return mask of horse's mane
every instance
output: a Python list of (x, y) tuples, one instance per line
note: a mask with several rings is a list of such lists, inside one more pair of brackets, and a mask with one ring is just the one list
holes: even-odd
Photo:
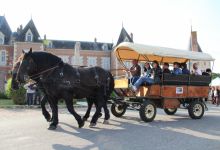
[(62, 61), (63, 60), (59, 57), (50, 53), (46, 52), (41, 52), (35, 51), (34, 53), (33, 51), (31, 55), (35, 62), (36, 63), (39, 65), (46, 65), (44, 64), (49, 65), (56, 65)]

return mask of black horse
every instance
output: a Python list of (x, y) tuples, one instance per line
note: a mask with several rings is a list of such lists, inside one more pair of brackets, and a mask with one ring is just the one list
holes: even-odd
[[(52, 122), (50, 125), (49, 129), (55, 129), (58, 123), (58, 111), (57, 104), (59, 99), (64, 99), (66, 103), (67, 107), (69, 111), (76, 119), (81, 128), (84, 124), (84, 120), (74, 111), (72, 98), (88, 98), (88, 102), (90, 100), (95, 101), (97, 108), (90, 125), (94, 126), (96, 123), (102, 107), (107, 111), (107, 100), (114, 88), (114, 81), (112, 75), (107, 71), (99, 67), (85, 68), (75, 68), (65, 63), (58, 57), (49, 53), (43, 52), (34, 52), (30, 49), (28, 53), (24, 54), (24, 56), (19, 68), (17, 75), (17, 80), (22, 83), (24, 83), (27, 76), (36, 81), (43, 88), (48, 100), (52, 110)], [(110, 116), (109, 111), (105, 113), (105, 119), (108, 120)]]
[[(41, 103), (42, 113), (45, 118), (48, 122), (52, 121), (51, 115), (50, 114), (47, 110), (45, 106), (48, 101), (46, 94), (43, 89), (42, 85), (39, 84), (42, 82), (38, 82), (37, 88), (38, 87), (44, 94), (44, 95), (41, 100)], [(23, 58), (23, 55), (21, 55), (18, 59), (17, 63), (16, 61), (12, 70), (12, 85), (11, 85), (13, 90), (18, 90), (20, 85), (16, 79), (17, 73), (20, 66), (20, 64)], [(88, 106), (88, 108), (85, 115), (84, 114), (83, 120), (85, 121), (89, 118), (91, 110), (93, 103), (97, 108), (96, 100), (92, 98), (86, 98)], [(106, 114), (105, 118), (109, 118), (108, 114), (108, 110), (107, 107), (102, 107), (104, 108), (105, 116)], [(103, 123), (107, 123), (109, 122), (105, 119)], [(100, 118), (102, 115), (102, 113), (100, 113), (99, 116)]]

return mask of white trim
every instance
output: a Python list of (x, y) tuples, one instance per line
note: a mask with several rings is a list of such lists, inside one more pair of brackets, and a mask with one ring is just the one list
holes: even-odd
[(110, 57), (101, 57), (101, 67), (107, 70), (110, 70)]
[(5, 36), (0, 30), (0, 45), (4, 45), (5, 41)]
[(7, 55), (6, 50), (0, 50), (0, 66), (5, 66), (7, 61)]
[[(33, 34), (30, 29), (26, 32), (25, 37), (25, 41), (28, 42), (32, 42), (33, 40)], [(29, 40), (29, 38), (30, 38), (30, 39)]]
[(91, 67), (92, 66), (97, 66), (97, 57), (87, 56), (87, 66)]
[[(79, 65), (81, 66), (85, 65), (83, 63), (83, 58), (84, 60), (83, 56), (80, 56), (79, 59)], [(75, 65), (76, 63), (74, 59), (74, 56), (72, 56), (71, 63), (71, 65)]]

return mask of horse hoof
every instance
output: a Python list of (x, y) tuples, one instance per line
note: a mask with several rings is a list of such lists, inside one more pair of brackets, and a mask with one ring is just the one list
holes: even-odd
[(46, 122), (51, 122), (52, 120), (51, 116), (49, 115), (46, 117), (44, 118), (48, 121)]
[(48, 129), (49, 130), (54, 130), (58, 127), (54, 125), (50, 125)]
[(109, 121), (110, 120), (105, 120), (104, 119), (103, 124), (110, 124)]
[(102, 116), (102, 113), (100, 113), (98, 117), (99, 118), (103, 117)]
[(82, 128), (83, 127), (85, 122), (83, 120), (81, 123), (77, 123), (79, 124), (79, 128)]
[(96, 126), (96, 123), (90, 123), (89, 127), (92, 128)]

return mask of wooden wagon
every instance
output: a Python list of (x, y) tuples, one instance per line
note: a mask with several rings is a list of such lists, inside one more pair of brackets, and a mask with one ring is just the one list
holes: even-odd
[[(204, 102), (204, 98), (208, 98), (209, 89), (209, 85), (211, 81), (211, 76), (195, 75), (183, 75), (163, 74), (160, 83), (151, 85), (143, 84), (139, 89), (137, 93), (134, 93), (129, 86), (129, 79), (125, 78), (115, 78), (115, 98), (112, 99), (112, 103), (111, 110), (112, 114), (117, 117), (121, 117), (125, 112), (127, 108), (134, 109), (139, 111), (140, 117), (144, 122), (149, 122), (153, 121), (156, 115), (156, 108), (160, 108), (164, 109), (165, 113), (169, 115), (174, 115), (179, 107), (183, 108), (188, 109), (189, 116), (193, 119), (200, 119), (204, 114), (205, 109), (207, 108)], [(114, 52), (118, 60), (125, 66), (122, 62), (136, 59), (140, 61), (146, 61), (151, 62), (155, 60), (161, 63), (167, 62), (168, 63), (178, 62), (181, 63), (190, 63), (191, 60), (196, 61), (212, 61), (214, 60), (210, 55), (205, 53), (174, 49), (161, 47), (149, 46), (144, 45), (140, 44), (129, 43), (125, 42), (126, 43), (122, 43), (115, 48)]]

